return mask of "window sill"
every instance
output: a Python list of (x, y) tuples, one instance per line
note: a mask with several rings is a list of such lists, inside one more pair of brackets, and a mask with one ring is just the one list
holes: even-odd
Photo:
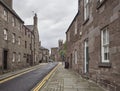
[(83, 22), (83, 26), (84, 25), (89, 21), (89, 17)]
[(101, 1), (102, 2), (98, 1), (97, 3), (97, 9), (98, 9), (107, 1), (105, 0)]
[(97, 65), (101, 68), (111, 68), (112, 64), (110, 63), (100, 63)]

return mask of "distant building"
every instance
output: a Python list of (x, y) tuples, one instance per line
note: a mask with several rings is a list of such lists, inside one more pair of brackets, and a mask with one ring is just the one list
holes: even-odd
[(25, 67), (32, 65), (38, 64), (39, 62), (39, 51), (38, 51), (40, 46), (39, 37), (37, 26), (37, 16), (35, 13), (34, 20), (34, 24), (30, 26), (28, 26), (24, 25), (24, 22), (17, 14), (13, 9), (12, 6), (12, 0), (0, 0), (0, 33), (0, 72), (3, 72), (5, 70), (13, 70)]
[(102, 86), (106, 88), (110, 91), (120, 91), (120, 65), (119, 67), (120, 61), (120, 0), (79, 0), (78, 5), (79, 5), (78, 12), (74, 19), (70, 25), (66, 33), (67, 52), (67, 56), (66, 56), (71, 68), (75, 70), (76, 72), (80, 73), (82, 77), (88, 78), (94, 81)]
[(49, 50), (48, 49), (41, 46), (40, 48), (41, 54), (41, 58), (40, 63), (47, 63), (49, 60)]
[(58, 47), (53, 47), (55, 48), (51, 48), (51, 58), (52, 60), (57, 62), (58, 60), (59, 62), (58, 57)]
[(58, 47), (55, 47), (51, 48), (51, 59), (53, 59), (55, 61), (59, 61), (60, 62), (65, 61), (65, 57), (63, 58), (64, 55), (62, 54), (64, 47), (63, 40), (58, 40)]

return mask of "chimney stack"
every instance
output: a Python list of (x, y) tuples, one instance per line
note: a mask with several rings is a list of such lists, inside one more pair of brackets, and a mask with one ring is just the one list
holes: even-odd
[(34, 21), (34, 26), (36, 26), (37, 28), (38, 23), (37, 25), (38, 21), (37, 14), (35, 12)]

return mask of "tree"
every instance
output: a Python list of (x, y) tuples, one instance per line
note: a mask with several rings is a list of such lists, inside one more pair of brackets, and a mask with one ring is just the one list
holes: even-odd
[(59, 50), (59, 54), (61, 57), (63, 62), (64, 60), (65, 62), (66, 52), (66, 41), (63, 45), (62, 49)]

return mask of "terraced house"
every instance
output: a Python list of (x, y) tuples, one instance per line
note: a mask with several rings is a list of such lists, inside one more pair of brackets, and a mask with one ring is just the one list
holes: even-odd
[(120, 65), (119, 67), (120, 61), (120, 0), (79, 0), (78, 2), (79, 6), (78, 8), (78, 12), (68, 29), (66, 33), (67, 45), (67, 59), (70, 64), (70, 68), (74, 69), (76, 71), (82, 75), (83, 77), (88, 78), (94, 81), (104, 87), (110, 91), (120, 91)]
[(25, 67), (36, 64), (40, 63), (39, 62), (39, 46), (40, 48), (39, 36), (37, 26), (37, 17), (36, 13), (33, 19), (34, 19), (34, 24), (32, 25), (24, 25), (24, 22), (13, 9), (12, 6), (12, 0), (0, 0), (0, 72), (4, 72), (4, 70), (8, 70), (7, 71)]

